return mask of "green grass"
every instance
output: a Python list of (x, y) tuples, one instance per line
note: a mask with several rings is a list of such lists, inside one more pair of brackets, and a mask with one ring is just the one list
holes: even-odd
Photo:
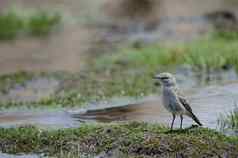
[(10, 89), (17, 85), (23, 85), (30, 80), (34, 78), (43, 77), (53, 78), (61, 82), (61, 86), (59, 90), (55, 94), (45, 98), (43, 98), (39, 101), (33, 102), (15, 102), (14, 100), (10, 100), (6, 102), (0, 102), (0, 108), (5, 108), (27, 106), (31, 106), (35, 107), (42, 106), (60, 106), (64, 107), (73, 106), (80, 106), (85, 105), (90, 102), (109, 100), (110, 98), (117, 97), (127, 96), (138, 97), (147, 95), (151, 93), (151, 91), (155, 91), (156, 87), (153, 86), (153, 83), (149, 84), (144, 84), (151, 82), (151, 78), (149, 76), (147, 81), (141, 78), (140, 74), (128, 73), (118, 74), (114, 74), (109, 78), (104, 78), (107, 77), (103, 74), (99, 74), (95, 72), (91, 72), (84, 74), (73, 74), (61, 72), (55, 73), (42, 73), (38, 74), (22, 72), (17, 74), (7, 75), (0, 77), (0, 89), (2, 93), (7, 94)]
[(11, 40), (15, 38), (20, 33), (21, 33), (24, 28), (24, 22), (17, 14), (13, 12), (10, 12), (3, 15), (0, 15), (0, 40)]
[(218, 120), (218, 124), (221, 130), (225, 130), (230, 129), (236, 131), (238, 131), (238, 108), (236, 107), (235, 109), (226, 115), (222, 115), (220, 119)]
[[(121, 97), (125, 96), (138, 97), (142, 97), (151, 93), (151, 92), (156, 90), (156, 87), (154, 87), (150, 77), (145, 78), (141, 78), (141, 75), (132, 73), (123, 72), (120, 74), (112, 74), (107, 78), (104, 74), (102, 75), (94, 72), (90, 73), (83, 77), (79, 75), (75, 75), (74, 80), (68, 79), (65, 80), (65, 84), (64, 89), (53, 96), (42, 100), (39, 104), (48, 105), (77, 106), (84, 105), (90, 102), (100, 101), (107, 100), (114, 97)], [(72, 85), (67, 85), (67, 80), (71, 80)], [(151, 85), (148, 84), (151, 83)]]
[(34, 36), (43, 36), (48, 34), (61, 22), (61, 18), (60, 14), (56, 13), (54, 14), (50, 14), (46, 12), (42, 11), (34, 13), (31, 17), (30, 15), (28, 22), (27, 23), (27, 29), (30, 34)]
[[(210, 39), (196, 41), (186, 44), (179, 44), (167, 46), (162, 46), (157, 44), (148, 46), (138, 49), (131, 47), (123, 48), (111, 54), (105, 54), (96, 58), (93, 58), (85, 71), (78, 74), (60, 73), (57, 75), (48, 74), (49, 77), (55, 76), (56, 78), (60, 78), (63, 87), (55, 94), (46, 98), (43, 98), (40, 102), (30, 103), (15, 103), (13, 100), (5, 104), (1, 104), (2, 107), (7, 107), (13, 105), (25, 105), (27, 104), (36, 106), (41, 105), (52, 106), (50, 105), (71, 106), (80, 106), (92, 101), (98, 101), (107, 100), (113, 97), (129, 96), (136, 97), (146, 96), (155, 93), (157, 88), (154, 85), (152, 77), (159, 72), (166, 71), (173, 72), (181, 66), (186, 65), (192, 68), (194, 71), (199, 73), (204, 72), (208, 73), (219, 70), (226, 70), (232, 67), (238, 70), (238, 45), (236, 40), (230, 41)], [(5, 86), (5, 81), (1, 84)]]
[(76, 75), (73, 77), (77, 84), (71, 88), (68, 89), (65, 87), (63, 95), (58, 95), (54, 98), (50, 98), (43, 100), (44, 104), (59, 103), (63, 105), (69, 104), (72, 105), (81, 105), (86, 103), (89, 101), (99, 101), (113, 97), (127, 96), (138, 97), (145, 96), (156, 92), (156, 88), (154, 85), (152, 77), (158, 72), (165, 71), (175, 71), (177, 67), (184, 65), (188, 65), (193, 68), (194, 71), (198, 72), (202, 71), (209, 72), (224, 69), (231, 66), (236, 67), (238, 64), (238, 45), (236, 41), (234, 41), (227, 43), (222, 40), (213, 40), (209, 41), (197, 41), (187, 45), (179, 44), (178, 45), (169, 47), (157, 45), (148, 46), (140, 49), (132, 48), (124, 48), (113, 54), (106, 54), (96, 58), (88, 67), (89, 67), (83, 78)]
[(4, 94), (8, 92), (9, 90), (10, 89), (17, 85), (22, 85), (26, 82), (24, 81), (31, 80), (35, 75), (33, 73), (29, 73), (25, 72), (21, 71), (23, 72), (20, 72), (12, 74), (8, 74), (0, 76), (0, 92)]
[[(105, 54), (93, 59), (88, 66), (87, 70), (78, 74), (60, 73), (56, 75), (52, 74), (47, 74), (43, 76), (54, 77), (62, 81), (62, 88), (53, 95), (33, 103), (18, 103), (11, 101), (1, 105), (1, 107), (9, 107), (12, 105), (25, 105), (27, 104), (36, 106), (40, 105), (53, 106), (51, 105), (70, 106), (80, 106), (92, 101), (100, 101), (109, 99), (113, 97), (129, 96), (136, 97), (146, 96), (156, 92), (156, 87), (154, 86), (152, 76), (159, 72), (166, 71), (173, 72), (181, 66), (186, 65), (190, 66), (195, 71), (199, 73), (204, 72), (211, 73), (209, 72), (220, 70), (225, 70), (232, 67), (238, 70), (238, 41), (234, 40), (228, 42), (228, 41), (216, 39), (207, 39), (192, 42), (187, 44), (178, 44), (167, 46), (162, 46), (158, 44), (147, 46), (139, 49), (137, 48), (129, 47), (120, 49), (116, 52), (109, 54)], [(0, 89), (7, 91), (9, 85), (13, 83), (15, 77), (16, 83), (28, 78), (28, 74), (23, 74), (21, 75), (12, 75), (7, 77), (12, 79), (9, 81), (3, 78), (0, 85)]]
[(228, 41), (237, 40), (238, 38), (238, 32), (236, 31), (215, 31), (212, 35), (214, 39), (220, 39)]
[(48, 131), (39, 129), (35, 127), (24, 127), (4, 129), (6, 128), (0, 128), (0, 151), (7, 153), (45, 153), (48, 155), (60, 157), (60, 156), (69, 154), (78, 156), (83, 154), (92, 156), (100, 153), (105, 150), (105, 152), (117, 149), (125, 155), (130, 156), (143, 156), (152, 157), (155, 155), (161, 157), (163, 156), (168, 157), (173, 157), (177, 154), (182, 155), (185, 157), (204, 157), (211, 156), (209, 157), (226, 155), (230, 157), (234, 157), (238, 156), (238, 137), (228, 137), (211, 130), (204, 128), (198, 128), (182, 130), (169, 133), (167, 129), (155, 124), (140, 123), (132, 122), (133, 123), (117, 124), (84, 124), (80, 127), (75, 129), (65, 129)]
[(152, 72), (167, 70), (167, 71), (171, 68), (177, 67), (185, 64), (190, 66), (196, 71), (215, 71), (219, 69), (223, 69), (229, 66), (232, 66), (238, 70), (238, 47), (237, 40), (230, 41), (209, 39), (207, 40), (202, 40), (196, 41), (186, 44), (178, 44), (170, 46), (162, 46), (157, 44), (138, 49), (132, 47), (120, 49), (118, 53), (114, 53), (110, 55), (106, 54), (105, 56), (101, 58), (96, 60), (96, 65), (99, 69), (103, 70), (114, 71), (118, 69), (122, 70), (125, 69), (147, 69), (147, 71)]
[(232, 67), (238, 70), (238, 46), (237, 41), (229, 41), (231, 42), (220, 40), (216, 40), (212, 41), (204, 41), (190, 45), (188, 45), (183, 58), (184, 63), (193, 66), (191, 67), (198, 71), (202, 71), (204, 70), (208, 72), (210, 71), (214, 71), (222, 69), (224, 69), (227, 67)]
[(47, 35), (53, 31), (60, 23), (62, 18), (60, 14), (58, 13), (51, 13), (47, 11), (37, 10), (31, 12), (26, 10), (27, 14), (22, 14), (22, 12), (14, 10), (10, 10), (3, 13), (0, 16), (0, 40), (12, 40), (22, 35), (27, 36), (40, 36)]

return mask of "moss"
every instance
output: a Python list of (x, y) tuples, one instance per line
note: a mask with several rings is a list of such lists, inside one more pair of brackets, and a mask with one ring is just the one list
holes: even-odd
[(180, 131), (170, 132), (168, 134), (168, 129), (162, 127), (158, 125), (154, 124), (131, 122), (132, 123), (116, 124), (83, 124), (80, 128), (74, 129), (65, 129), (49, 131), (39, 129), (35, 127), (25, 127), (5, 129), (3, 128), (0, 129), (0, 148), (2, 152), (13, 153), (45, 153), (48, 155), (56, 155), (73, 153), (76, 154), (96, 155), (104, 151), (109, 151), (117, 149), (125, 155), (134, 156), (144, 155), (150, 157), (156, 156), (159, 157), (170, 157), (177, 154), (181, 154), (185, 157), (209, 157), (220, 155), (227, 155), (230, 157), (234, 157), (238, 156), (238, 150), (237, 137), (228, 137), (209, 129), (203, 128), (188, 129)]

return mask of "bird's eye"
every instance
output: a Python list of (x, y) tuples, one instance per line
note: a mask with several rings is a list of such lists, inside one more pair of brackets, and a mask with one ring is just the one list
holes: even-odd
[(169, 77), (161, 77), (162, 81), (163, 80), (169, 79)]

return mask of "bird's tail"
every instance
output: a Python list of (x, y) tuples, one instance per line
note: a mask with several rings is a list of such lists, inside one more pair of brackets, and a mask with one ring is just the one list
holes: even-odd
[(196, 116), (192, 113), (190, 113), (191, 118), (199, 125), (202, 126), (202, 124)]

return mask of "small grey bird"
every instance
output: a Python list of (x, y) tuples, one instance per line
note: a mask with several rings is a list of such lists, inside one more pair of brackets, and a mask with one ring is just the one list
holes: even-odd
[(161, 84), (162, 86), (162, 100), (165, 107), (169, 112), (171, 112), (173, 117), (171, 125), (171, 131), (173, 128), (174, 121), (177, 115), (179, 115), (181, 120), (180, 124), (180, 128), (182, 128), (183, 119), (183, 115), (186, 115), (192, 118), (198, 125), (202, 126), (202, 125), (199, 120), (194, 114), (192, 111), (192, 109), (186, 99), (180, 95), (178, 90), (175, 77), (172, 74), (164, 72), (154, 76), (154, 79), (158, 80)]

